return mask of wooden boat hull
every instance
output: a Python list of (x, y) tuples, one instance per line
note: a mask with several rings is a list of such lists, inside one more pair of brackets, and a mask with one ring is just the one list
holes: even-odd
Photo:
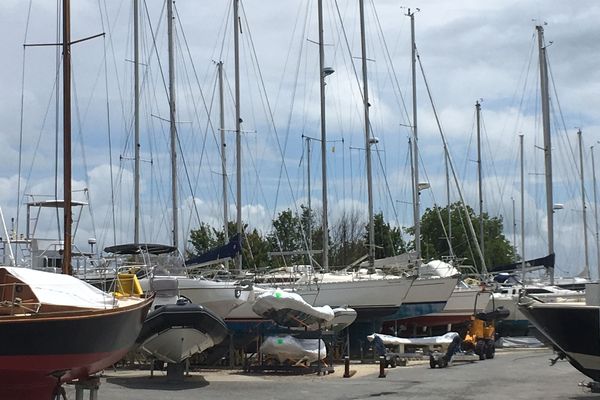
[(7, 338), (0, 349), (0, 398), (21, 399), (50, 399), (55, 388), (62, 383), (86, 377), (110, 366), (122, 358), (135, 342), (152, 301), (151, 298), (125, 307), (102, 310), (89, 310), (73, 312), (51, 313), (42, 315), (6, 316), (0, 318), (0, 337)]

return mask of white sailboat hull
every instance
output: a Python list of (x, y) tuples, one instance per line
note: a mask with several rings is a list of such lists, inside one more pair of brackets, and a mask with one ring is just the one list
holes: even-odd
[(392, 314), (398, 309), (405, 299), (414, 279), (408, 278), (374, 279), (335, 281), (326, 278), (317, 283), (304, 283), (282, 286), (282, 288), (292, 290), (301, 295), (306, 302), (315, 306), (329, 305), (333, 307), (340, 306), (347, 306), (356, 310), (359, 317), (377, 317)]
[(234, 309), (247, 302), (253, 289), (242, 289), (239, 285), (234, 282), (220, 282), (201, 279), (182, 277), (178, 277), (179, 285), (179, 294), (188, 298), (195, 304), (200, 304), (213, 312), (223, 319)]

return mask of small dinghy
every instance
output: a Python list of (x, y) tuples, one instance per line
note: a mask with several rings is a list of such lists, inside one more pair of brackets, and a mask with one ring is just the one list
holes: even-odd
[(340, 331), (344, 329), (350, 325), (355, 321), (357, 316), (357, 312), (353, 308), (347, 307), (338, 307), (333, 309), (334, 314), (334, 318), (326, 325), (326, 327), (335, 331)]
[(260, 352), (274, 357), (281, 363), (288, 361), (298, 365), (302, 364), (309, 365), (319, 359), (324, 360), (327, 355), (326, 347), (324, 341), (320, 339), (299, 339), (289, 335), (284, 336), (271, 336), (266, 338), (260, 348)]
[(456, 332), (449, 332), (440, 336), (413, 338), (400, 338), (395, 336), (382, 334), (372, 334), (366, 337), (370, 341), (374, 341), (375, 337), (379, 337), (386, 346), (399, 345), (429, 346), (447, 346), (451, 344), (455, 337), (460, 335)]
[[(282, 326), (291, 327), (311, 327), (325, 326), (331, 323), (335, 319), (335, 314), (330, 306), (313, 307), (309, 304), (298, 294), (284, 291), (279, 289), (268, 290), (258, 296), (252, 308), (255, 313), (266, 319), (270, 319)], [(341, 310), (339, 316), (341, 320), (344, 315)]]
[(215, 314), (201, 305), (194, 304), (187, 299), (178, 296), (177, 279), (157, 278), (152, 281), (156, 295), (154, 305), (154, 310), (147, 315), (140, 333), (136, 341), (142, 349), (162, 361), (177, 364), (182, 362), (193, 355), (201, 352), (222, 342), (229, 332), (223, 320)]

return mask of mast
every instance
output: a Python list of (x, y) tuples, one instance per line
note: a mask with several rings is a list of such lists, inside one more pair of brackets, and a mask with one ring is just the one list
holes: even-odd
[[(220, 123), (221, 156), (222, 182), (223, 206), (223, 216), (224, 238), (225, 243), (228, 243), (229, 239), (228, 228), (228, 203), (227, 180), (226, 150), (225, 133), (224, 104), (223, 68), (223, 62), (221, 61), (217, 63), (218, 72), (219, 90)], [(226, 261), (226, 268), (228, 263), (227, 261)]]
[(476, 101), (477, 127), (477, 153), (478, 175), (478, 185), (479, 205), (479, 209), (480, 237), (479, 239), (481, 252), (483, 257), (485, 257), (484, 244), (484, 230), (483, 207), (482, 175), (481, 147), (481, 125), (480, 120), (481, 106), (479, 102), (480, 101)]
[(310, 143), (311, 139), (308, 137), (306, 137), (307, 159), (307, 182), (308, 206), (309, 216), (307, 222), (307, 240), (309, 257), (312, 257), (311, 251), (312, 249), (312, 237), (311, 216), (312, 212), (311, 195), (311, 175), (310, 177), (311, 169), (311, 148)]
[[(241, 241), (243, 230), (242, 222), (241, 169), (241, 133), (240, 98), (239, 43), (239, 18), (238, 14), (239, 0), (233, 0), (234, 36), (234, 58), (235, 80), (235, 123), (236, 145), (236, 192), (237, 214), (237, 232)], [(241, 273), (242, 267), (242, 255), (240, 251), (236, 256), (236, 266), (238, 273)]]
[(594, 151), (594, 146), (591, 146), (592, 173), (593, 177), (593, 184), (594, 204), (595, 226), (596, 245), (597, 257), (597, 267), (599, 276), (600, 278), (600, 246), (599, 235), (598, 212), (598, 204), (597, 195), (596, 176), (595, 170)]
[[(328, 239), (328, 199), (327, 176), (327, 146), (326, 123), (325, 96), (325, 77), (326, 75), (324, 61), (323, 15), (323, 9), (322, 0), (318, 0), (319, 47), (319, 61), (320, 83), (320, 105), (321, 127), (321, 151), (322, 173), (322, 202), (323, 208), (322, 212), (323, 248), (322, 267), (326, 272), (329, 270), (328, 257), (329, 244)], [(308, 179), (310, 180), (310, 174)]]
[[(536, 29), (538, 33), (539, 60), (540, 68), (540, 81), (541, 89), (542, 111), (544, 142), (545, 166), (546, 207), (547, 211), (548, 250), (549, 255), (554, 255), (553, 208), (552, 168), (551, 147), (550, 116), (549, 103), (548, 75), (546, 55), (546, 48), (544, 44), (544, 30), (542, 26), (538, 25)], [(554, 285), (554, 266), (551, 266), (548, 272), (550, 276), (550, 284)]]
[(417, 118), (417, 104), (416, 81), (416, 53), (414, 12), (411, 12), (409, 8), (407, 14), (411, 20), (411, 61), (412, 83), (413, 130), (413, 178), (414, 192), (413, 210), (415, 239), (416, 265), (418, 268), (421, 263), (420, 215), (420, 201), (419, 178), (419, 162), (418, 141)]
[(451, 214), (450, 191), (450, 180), (449, 176), (448, 157), (447, 150), (446, 148), (444, 153), (445, 157), (445, 168), (446, 178), (447, 200), (448, 226), (448, 237), (449, 251), (449, 255), (451, 258), (455, 256), (454, 255), (452, 244), (452, 225)]
[(520, 153), (520, 204), (521, 222), (520, 220), (521, 228), (521, 259), (522, 281), (525, 277), (525, 222), (524, 192), (524, 148), (523, 144), (524, 136), (523, 134), (519, 135)]
[(580, 178), (581, 184), (582, 206), (583, 229), (584, 245), (584, 256), (585, 262), (583, 271), (582, 276), (589, 279), (590, 275), (589, 265), (588, 248), (587, 221), (585, 196), (584, 173), (583, 153), (582, 146), (582, 133), (579, 128), (577, 133), (578, 137), (579, 152), (580, 162)]
[(370, 132), (369, 110), (368, 91), (367, 66), (366, 44), (365, 35), (364, 8), (364, 0), (359, 0), (361, 39), (362, 61), (363, 89), (363, 102), (364, 112), (365, 134), (365, 146), (366, 160), (367, 178), (368, 200), (369, 235), (369, 242), (368, 246), (369, 250), (368, 255), (369, 267), (372, 268), (374, 264), (375, 254), (373, 205), (372, 182), (371, 154), (370, 147), (372, 142)]
[(72, 219), (71, 158), (71, 65), (70, 20), (70, 0), (63, 0), (63, 41), (62, 45), (63, 49), (63, 160), (64, 210), (64, 243), (62, 273), (70, 275), (72, 272), (71, 264), (72, 252)]
[(511, 196), (512, 208), (512, 216), (513, 236), (513, 246), (512, 246), (516, 254), (516, 247), (517, 249), (516, 240), (516, 225), (517, 227), (516, 220), (516, 210), (515, 201), (514, 197)]
[(134, 14), (134, 101), (134, 133), (135, 137), (134, 162), (134, 243), (139, 245), (140, 211), (140, 144), (139, 109), (139, 24), (138, 19), (139, 13), (138, 8), (139, 0), (133, 0)]
[(173, 19), (172, 0), (167, 0), (168, 40), (169, 81), (170, 126), (171, 154), (171, 171), (173, 226), (172, 238), (174, 247), (178, 247), (178, 212), (177, 189), (177, 139), (176, 120), (175, 97), (175, 73), (174, 52)]

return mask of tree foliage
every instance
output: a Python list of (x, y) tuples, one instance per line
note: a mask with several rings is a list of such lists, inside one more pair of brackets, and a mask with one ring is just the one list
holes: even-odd
[[(265, 235), (256, 229), (250, 230), (244, 224), (243, 251), (243, 263), (246, 268), (259, 270), (295, 264), (308, 264), (307, 249), (322, 250), (323, 232), (321, 221), (315, 216), (320, 214), (301, 205), (299, 214), (290, 209), (282, 210), (272, 222), (272, 230)], [(435, 207), (426, 209), (421, 219), (421, 247), (423, 259), (428, 260), (450, 255), (450, 242), (455, 256), (466, 259), (465, 263), (471, 264), (481, 269), (480, 261), (466, 223), (466, 216), (463, 208), (458, 202), (450, 206), (451, 230), (451, 239), (447, 239), (449, 233), (448, 210), (444, 207)], [(329, 265), (333, 267), (345, 267), (368, 253), (368, 225), (357, 209), (343, 212), (340, 218), (331, 224), (329, 233)], [(513, 262), (515, 251), (503, 234), (503, 222), (501, 217), (491, 217), (484, 212), (484, 245), (486, 266), (497, 265)], [(414, 248), (414, 241), (405, 242), (401, 227), (394, 226), (386, 220), (381, 212), (374, 216), (375, 255), (377, 259), (401, 254)], [(203, 222), (199, 228), (191, 231), (189, 240), (191, 245), (190, 254), (199, 254), (224, 243), (224, 232)], [(468, 205), (467, 211), (476, 232), (479, 232), (479, 218)], [(297, 255), (274, 255), (269, 257), (268, 252), (297, 251)], [(235, 223), (230, 221), (228, 228), (230, 237), (237, 231)], [(312, 257), (318, 264), (322, 266), (322, 254), (317, 254)], [(414, 227), (404, 229), (408, 233), (414, 236)]]
[[(423, 259), (432, 259), (450, 255), (450, 243), (455, 256), (466, 259), (465, 264), (474, 265), (480, 272), (481, 268), (481, 261), (476, 249), (474, 239), (468, 227), (464, 207), (458, 202), (450, 205), (450, 224), (448, 224), (448, 207), (436, 207), (426, 209), (421, 219), (421, 250)], [(484, 258), (487, 266), (504, 264), (512, 262), (515, 256), (513, 247), (503, 234), (503, 222), (502, 217), (491, 217), (485, 212), (483, 216), (484, 250)], [(480, 225), (479, 216), (475, 214), (472, 208), (467, 205), (466, 209), (476, 234), (480, 231)], [(414, 234), (414, 226), (407, 231)], [(448, 240), (450, 231), (451, 226), (451, 236)]]

